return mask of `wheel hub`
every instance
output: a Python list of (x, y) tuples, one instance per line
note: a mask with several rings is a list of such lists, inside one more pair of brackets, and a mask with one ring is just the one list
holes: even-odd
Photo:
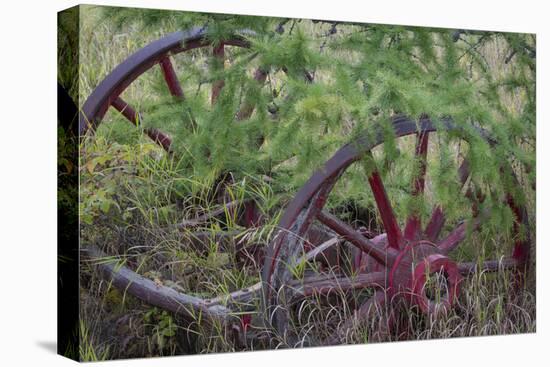
[[(459, 290), (459, 286), (462, 278), (458, 270), (457, 264), (446, 256), (439, 254), (432, 254), (416, 265), (413, 274), (411, 288), (413, 295), (413, 302), (420, 307), (422, 311), (428, 314), (436, 314), (442, 311), (446, 311), (450, 310), (456, 300)], [(427, 290), (428, 281), (433, 274), (440, 274), (444, 276), (446, 289), (440, 296), (435, 298), (429, 296)]]
[[(387, 278), (388, 282), (388, 292), (391, 297), (403, 297), (413, 304), (417, 305), (421, 311), (427, 314), (436, 314), (442, 311), (449, 311), (456, 300), (459, 290), (459, 286), (462, 278), (459, 272), (457, 264), (449, 258), (439, 252), (437, 246), (427, 240), (422, 240), (409, 243), (401, 249), (393, 262), (388, 268)], [(432, 288), (434, 280), (440, 280), (434, 285), (436, 289)]]

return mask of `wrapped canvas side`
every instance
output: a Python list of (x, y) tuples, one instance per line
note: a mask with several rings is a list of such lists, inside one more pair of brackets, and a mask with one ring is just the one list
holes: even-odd
[(78, 257), (79, 253), (78, 216), (78, 135), (77, 131), (78, 115), (78, 84), (80, 7), (76, 6), (58, 13), (58, 81), (57, 85), (58, 109), (58, 165), (57, 169), (58, 189), (57, 197), (58, 215), (58, 296), (57, 332), (58, 338), (57, 353), (78, 361), (79, 345), (79, 330)]

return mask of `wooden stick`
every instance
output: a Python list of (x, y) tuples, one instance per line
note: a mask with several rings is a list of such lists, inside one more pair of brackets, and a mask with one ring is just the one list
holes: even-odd
[(223, 206), (217, 209), (208, 212), (194, 219), (184, 220), (176, 226), (180, 229), (190, 228), (198, 226), (206, 222), (211, 219), (221, 215), (225, 213), (226, 211), (230, 211), (236, 209), (240, 206), (250, 201), (252, 199), (247, 199), (241, 201), (237, 200), (227, 203)]

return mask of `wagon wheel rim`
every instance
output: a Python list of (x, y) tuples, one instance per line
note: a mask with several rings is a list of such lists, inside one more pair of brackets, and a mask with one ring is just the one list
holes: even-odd
[[(418, 242), (426, 248), (425, 242), (434, 242), (437, 250), (423, 261), (416, 264), (416, 274), (410, 274), (413, 300), (427, 312), (433, 312), (434, 306), (426, 296), (420, 274), (424, 271), (433, 272), (435, 268), (445, 270), (447, 277), (451, 279), (452, 293), (443, 303), (450, 307), (458, 289), (461, 275), (468, 275), (476, 269), (476, 263), (453, 262), (446, 256), (466, 239), (466, 224), (460, 223), (443, 238), (439, 237), (445, 221), (445, 213), (441, 207), (434, 207), (429, 221), (423, 226), (414, 214), (408, 217), (403, 227), (399, 226), (377, 168), (370, 173), (368, 181), (387, 239), (385, 248), (367, 239), (356, 230), (329, 213), (322, 210), (329, 194), (338, 179), (351, 164), (359, 160), (377, 146), (383, 144), (384, 140), (380, 129), (376, 127), (355, 141), (346, 145), (333, 155), (320, 170), (316, 171), (296, 195), (283, 214), (279, 224), (278, 236), (268, 246), (262, 274), (263, 288), (262, 303), (267, 325), (283, 336), (293, 338), (288, 328), (290, 314), (286, 305), (281, 305), (281, 293), (287, 299), (286, 291), (292, 279), (288, 264), (293, 264), (304, 244), (304, 236), (312, 223), (316, 220), (327, 226), (384, 267), (387, 271), (372, 271), (366, 274), (372, 276), (372, 281), (362, 285), (376, 289), (372, 300), (367, 301), (370, 307), (373, 301), (379, 306), (387, 300), (380, 296), (380, 290), (396, 294), (399, 290), (391, 288), (398, 265), (408, 243), (412, 247)], [(397, 117), (392, 121), (396, 138), (412, 135), (416, 135), (415, 157), (420, 158), (422, 172), (412, 180), (412, 195), (421, 195), (424, 191), (427, 147), (430, 133), (443, 130), (465, 133), (448, 118), (437, 124), (424, 117), (417, 122), (404, 117)], [(524, 271), (528, 264), (530, 246), (528, 233), (524, 238), (515, 240), (512, 255), (503, 259), (486, 261), (481, 264), (481, 270), (494, 271), (506, 269)], [(507, 193), (507, 204), (514, 213), (514, 232), (522, 225), (526, 228), (528, 221), (525, 208), (515, 202), (513, 197)], [(469, 175), (468, 161), (464, 160), (459, 170), (459, 178), (463, 186)], [(475, 129), (477, 133), (492, 146), (496, 144), (485, 130)], [(420, 232), (427, 241), (416, 241)], [(514, 171), (509, 171), (516, 182)], [(473, 194), (468, 190), (465, 195)], [(474, 224), (479, 220), (475, 217)]]

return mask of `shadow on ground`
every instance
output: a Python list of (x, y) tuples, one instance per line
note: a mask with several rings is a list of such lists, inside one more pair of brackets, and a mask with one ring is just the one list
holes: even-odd
[(51, 353), (56, 354), (57, 354), (57, 343), (54, 341), (37, 341), (36, 344), (43, 349)]

